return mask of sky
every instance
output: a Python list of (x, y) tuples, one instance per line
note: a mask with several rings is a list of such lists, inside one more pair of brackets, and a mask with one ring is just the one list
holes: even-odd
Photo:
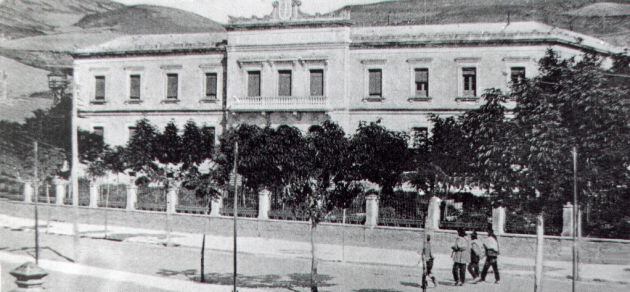
[[(261, 17), (271, 12), (273, 0), (113, 0), (127, 5), (144, 4), (158, 5), (172, 7), (196, 13), (216, 21), (224, 23), (228, 22), (228, 15), (234, 16), (247, 17), (254, 15)], [(302, 0), (301, 10), (306, 13), (313, 14), (317, 12), (323, 13), (337, 9), (350, 4), (363, 4), (387, 1), (392, 0)]]

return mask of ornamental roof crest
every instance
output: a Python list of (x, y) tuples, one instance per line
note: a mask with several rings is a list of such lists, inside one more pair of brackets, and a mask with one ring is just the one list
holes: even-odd
[(255, 16), (249, 18), (241, 17), (229, 17), (229, 23), (228, 28), (236, 29), (241, 28), (264, 27), (303, 26), (312, 24), (321, 26), (326, 24), (337, 25), (341, 24), (350, 25), (350, 16), (349, 11), (334, 12), (323, 14), (317, 13), (314, 15), (307, 14), (301, 11), (300, 7), (303, 1), (299, 0), (276, 0), (272, 2), (272, 12), (269, 14), (260, 18)]

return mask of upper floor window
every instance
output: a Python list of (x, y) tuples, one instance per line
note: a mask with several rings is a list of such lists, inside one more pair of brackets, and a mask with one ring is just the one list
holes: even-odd
[(323, 70), (319, 69), (315, 69), (317, 70), (310, 70), (310, 95), (313, 96), (324, 96), (324, 74)]
[(466, 96), (476, 96), (477, 85), (476, 82), (476, 68), (474, 67), (464, 67), (463, 69), (462, 67), (463, 87), (463, 95)]
[(369, 69), (368, 72), (369, 76), (368, 77), (369, 84), (368, 93), (370, 97), (382, 97), (382, 70), (380, 69)]
[(93, 128), (93, 132), (94, 134), (99, 136), (102, 137), (104, 136), (104, 127), (100, 126), (96, 126), (94, 127)]
[(97, 100), (104, 100), (105, 98), (106, 89), (105, 80), (105, 76), (95, 76), (95, 92), (94, 99)]
[(247, 82), (247, 96), (261, 96), (261, 72), (259, 71), (248, 71), (247, 73), (248, 77)]
[(420, 147), (427, 146), (428, 144), (428, 129), (425, 127), (413, 127), (411, 130), (410, 137), (411, 141), (410, 146), (414, 148), (418, 148)]
[(292, 86), (292, 71), (290, 70), (282, 70), (278, 71), (278, 95), (281, 96), (291, 96)]
[(171, 73), (167, 74), (167, 99), (178, 99), (178, 74), (174, 73)]
[(510, 79), (513, 84), (518, 84), (522, 82), (525, 78), (525, 67), (511, 67), (510, 74)]
[(135, 135), (137, 131), (137, 128), (134, 126), (130, 126), (129, 128), (128, 126), (129, 139), (133, 138)]
[(417, 68), (419, 69), (415, 69), (415, 95), (421, 97), (428, 97), (429, 95), (429, 85), (428, 78), (429, 72), (427, 68)]
[(208, 99), (216, 99), (217, 97), (217, 81), (218, 83), (217, 73), (206, 73), (205, 76), (205, 97)]
[(139, 75), (130, 75), (130, 99), (135, 100), (139, 100), (141, 97), (141, 76)]

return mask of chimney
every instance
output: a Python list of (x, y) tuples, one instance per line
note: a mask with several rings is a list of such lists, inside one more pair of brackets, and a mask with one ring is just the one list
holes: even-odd
[(301, 1), (299, 0), (293, 0), (292, 3), (292, 14), (291, 18), (294, 19), (298, 19), (300, 16), (299, 8), (301, 5)]
[(272, 19), (276, 20), (279, 19), (279, 3), (278, 1), (274, 1), (272, 4), (273, 9), (271, 15)]

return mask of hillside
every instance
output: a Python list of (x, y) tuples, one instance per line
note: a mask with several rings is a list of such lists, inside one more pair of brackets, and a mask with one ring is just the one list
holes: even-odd
[(364, 5), (352, 5), (339, 9), (349, 11), (354, 25), (362, 26), (383, 25), (431, 24), (488, 22), (507, 22), (509, 16), (511, 21), (537, 21), (582, 33), (598, 37), (617, 45), (630, 46), (630, 3), (626, 0), (547, 0), (543, 1), (521, 0), (467, 0), (464, 4), (458, 0), (405, 0), (386, 2)]
[(86, 15), (118, 9), (125, 6), (109, 0), (39, 0), (35, 1), (29, 0), (5, 0), (0, 3), (0, 36), (10, 39), (38, 35), (42, 35), (54, 32), (60, 28), (70, 26)]
[(193, 13), (177, 9), (159, 6), (143, 5), (137, 5), (106, 12), (88, 15), (76, 23), (76, 26), (86, 29), (93, 29), (98, 28), (128, 34), (146, 34), (169, 33), (215, 32), (224, 30), (223, 25)]
[(4, 101), (0, 96), (0, 120), (5, 120), (21, 122), (36, 109), (51, 107), (52, 99), (37, 93), (48, 91), (47, 77), (48, 71), (35, 68), (25, 65), (12, 59), (0, 56), (0, 71), (6, 72), (8, 92), (8, 98)]

